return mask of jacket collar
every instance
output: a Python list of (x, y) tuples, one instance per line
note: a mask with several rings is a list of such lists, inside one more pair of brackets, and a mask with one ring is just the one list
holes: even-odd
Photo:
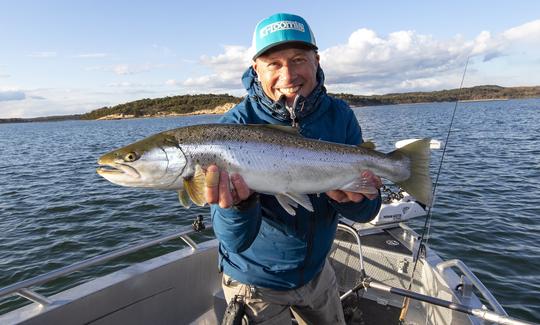
[(313, 91), (306, 97), (299, 95), (295, 98), (293, 106), (290, 111), (286, 108), (284, 97), (275, 102), (265, 94), (255, 71), (252, 67), (248, 68), (243, 75), (242, 80), (244, 86), (248, 92), (248, 95), (265, 111), (270, 114), (276, 119), (282, 122), (292, 123), (293, 127), (297, 125), (298, 120), (302, 119), (314, 112), (319, 106), (326, 94), (326, 90), (324, 86), (324, 74), (319, 65), (316, 76), (317, 84)]

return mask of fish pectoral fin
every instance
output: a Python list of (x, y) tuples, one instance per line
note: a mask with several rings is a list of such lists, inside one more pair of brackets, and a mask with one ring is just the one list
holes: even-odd
[(291, 193), (282, 193), (274, 195), (278, 202), (289, 214), (294, 215), (296, 214), (294, 208), (296, 208), (300, 205), (310, 212), (314, 211), (313, 207), (308, 195), (303, 194)]
[(362, 177), (359, 177), (354, 180), (340, 189), (340, 190), (345, 191), (366, 194), (376, 194), (378, 193), (378, 189), (366, 178)]
[(179, 201), (182, 205), (184, 207), (189, 209), (191, 206), (191, 201), (188, 192), (184, 189), (182, 189), (178, 191), (178, 195)]
[(188, 195), (192, 202), (199, 206), (204, 206), (206, 203), (204, 192), (205, 188), (205, 176), (204, 172), (200, 166), (196, 165), (194, 174), (191, 178), (183, 180), (185, 190), (186, 190)]

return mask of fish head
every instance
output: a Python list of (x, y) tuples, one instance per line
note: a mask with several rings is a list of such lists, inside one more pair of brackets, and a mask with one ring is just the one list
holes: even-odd
[(128, 187), (138, 187), (168, 189), (179, 189), (183, 188), (181, 175), (187, 164), (186, 158), (174, 136), (165, 133), (161, 133), (149, 137), (142, 140), (105, 154), (98, 159), (98, 163), (101, 167), (97, 168), (97, 173), (106, 179), (115, 184)]

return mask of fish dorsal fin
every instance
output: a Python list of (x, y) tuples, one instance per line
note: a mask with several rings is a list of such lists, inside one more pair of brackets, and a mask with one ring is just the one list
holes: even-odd
[(314, 211), (313, 207), (308, 195), (304, 194), (290, 193), (281, 193), (275, 195), (278, 202), (289, 214), (294, 216), (297, 213), (294, 209), (298, 207), (299, 205), (303, 207), (310, 212)]
[(184, 187), (192, 202), (199, 206), (203, 206), (207, 203), (204, 195), (205, 185), (205, 176), (204, 172), (200, 166), (201, 165), (196, 165), (194, 175), (188, 179), (184, 179)]
[(358, 146), (365, 149), (367, 149), (374, 150), (376, 147), (375, 143), (371, 141), (365, 141)]
[(182, 189), (178, 191), (178, 195), (179, 201), (182, 205), (182, 206), (186, 208), (190, 208), (191, 206), (191, 200), (190, 200), (188, 192), (184, 189)]
[(257, 128), (264, 128), (272, 130), (275, 130), (287, 133), (291, 135), (300, 136), (301, 138), (301, 134), (300, 134), (298, 129), (290, 126), (285, 125), (265, 124), (249, 124), (249, 126)]

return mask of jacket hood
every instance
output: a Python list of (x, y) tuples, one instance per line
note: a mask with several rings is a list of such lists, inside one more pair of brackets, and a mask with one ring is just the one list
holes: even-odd
[(309, 115), (315, 111), (326, 94), (326, 89), (324, 86), (324, 74), (322, 69), (318, 66), (316, 76), (317, 80), (317, 84), (312, 92), (306, 97), (298, 95), (293, 105), (292, 114), (286, 107), (284, 98), (274, 101), (265, 94), (257, 75), (253, 67), (249, 67), (242, 76), (242, 82), (248, 93), (249, 97), (257, 103), (260, 108), (278, 120), (284, 122), (296, 121)]

